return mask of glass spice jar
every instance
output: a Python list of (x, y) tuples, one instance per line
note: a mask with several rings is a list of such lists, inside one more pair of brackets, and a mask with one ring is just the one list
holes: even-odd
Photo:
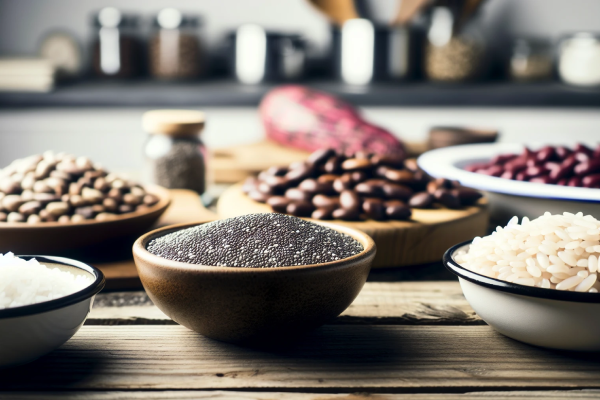
[(553, 73), (553, 49), (550, 41), (539, 39), (529, 39), (521, 38), (515, 40), (512, 49), (509, 68), (511, 78), (516, 81), (536, 81), (547, 80), (551, 78)]
[(201, 194), (206, 190), (206, 149), (199, 136), (204, 127), (205, 121), (203, 112), (189, 110), (154, 110), (144, 113), (142, 119), (143, 129), (150, 134), (143, 148), (147, 166), (146, 171), (146, 180), (170, 189), (189, 189)]
[(205, 68), (204, 63), (204, 57), (201, 44), (197, 34), (198, 26), (198, 18), (183, 15), (179, 10), (172, 8), (165, 8), (158, 13), (155, 20), (155, 31), (149, 43), (149, 62), (151, 75), (160, 79), (190, 79), (199, 76)]
[(137, 33), (138, 27), (138, 18), (134, 16), (122, 14), (118, 9), (111, 7), (106, 7), (99, 11), (94, 18), (94, 25), (96, 29), (92, 53), (92, 66), (95, 76), (106, 77), (129, 78), (139, 74), (141, 48)]

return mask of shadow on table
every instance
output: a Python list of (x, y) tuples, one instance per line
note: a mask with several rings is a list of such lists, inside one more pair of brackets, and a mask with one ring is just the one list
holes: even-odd
[(25, 365), (0, 370), (0, 389), (5, 390), (37, 390), (78, 388), (92, 376), (103, 368), (109, 362), (98, 352), (90, 350), (89, 346), (81, 346), (76, 343), (69, 342), (68, 349), (62, 347), (37, 360)]

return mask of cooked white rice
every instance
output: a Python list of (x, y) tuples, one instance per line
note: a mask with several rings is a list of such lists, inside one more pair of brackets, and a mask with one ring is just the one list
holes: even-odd
[(561, 290), (596, 293), (600, 290), (600, 285), (598, 281), (600, 249), (600, 222), (589, 215), (565, 213), (561, 215), (552, 215), (547, 212), (542, 216), (531, 221), (525, 216), (520, 225), (517, 217), (513, 217), (505, 228), (499, 227), (489, 236), (475, 238), (467, 251), (459, 251), (455, 256), (455, 261), (462, 266), (479, 274), (506, 281), (524, 285)]
[(4, 255), (0, 254), (0, 309), (10, 308), (20, 306), (43, 302), (72, 294), (90, 285), (93, 281), (92, 277), (87, 273), (80, 275), (56, 268), (51, 268), (39, 263), (36, 259), (24, 260), (9, 252)]

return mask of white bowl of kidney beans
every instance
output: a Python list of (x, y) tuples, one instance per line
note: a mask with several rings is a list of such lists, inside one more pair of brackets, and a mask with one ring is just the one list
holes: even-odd
[(434, 150), (423, 154), (418, 160), (419, 166), (433, 177), (450, 179), (459, 181), (462, 185), (487, 192), (489, 196), (491, 217), (497, 222), (507, 222), (513, 215), (538, 217), (548, 210), (552, 213), (573, 212), (582, 212), (596, 216), (600, 215), (600, 145), (590, 146), (582, 143), (553, 145), (527, 145), (511, 143), (500, 143), (457, 146)]

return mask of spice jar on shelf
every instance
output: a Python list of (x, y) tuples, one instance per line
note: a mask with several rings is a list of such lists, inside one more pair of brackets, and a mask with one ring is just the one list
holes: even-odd
[(95, 35), (92, 53), (92, 65), (94, 74), (103, 77), (129, 78), (139, 75), (141, 48), (137, 33), (138, 29), (138, 17), (130, 15), (125, 15), (118, 9), (111, 7), (105, 7), (94, 16)]
[(596, 87), (600, 86), (600, 33), (580, 32), (563, 37), (558, 46), (558, 73), (562, 81), (568, 84), (584, 87)]
[(553, 69), (553, 49), (550, 41), (539, 39), (532, 39), (518, 38), (513, 44), (509, 67), (510, 76), (513, 80), (520, 81), (536, 81), (547, 80), (552, 77)]
[(189, 189), (201, 194), (206, 190), (206, 149), (199, 136), (205, 125), (204, 115), (201, 111), (185, 110), (153, 110), (144, 113), (142, 120), (143, 129), (150, 134), (144, 148), (144, 154), (147, 161), (146, 177), (149, 181), (164, 187), (174, 189)]
[(462, 82), (476, 79), (482, 75), (485, 64), (485, 52), (486, 48), (484, 39), (474, 21), (470, 21), (462, 26), (457, 26), (455, 16), (449, 7), (432, 7), (431, 14), (431, 20), (427, 35), (427, 39), (425, 44), (424, 69), (425, 74), (429, 80), (444, 82)]
[(198, 18), (184, 15), (178, 10), (173, 8), (165, 8), (158, 13), (155, 20), (155, 31), (150, 40), (149, 47), (149, 55), (150, 73), (155, 77), (161, 79), (190, 79), (198, 76), (203, 72), (205, 59), (197, 32), (199, 23)]

